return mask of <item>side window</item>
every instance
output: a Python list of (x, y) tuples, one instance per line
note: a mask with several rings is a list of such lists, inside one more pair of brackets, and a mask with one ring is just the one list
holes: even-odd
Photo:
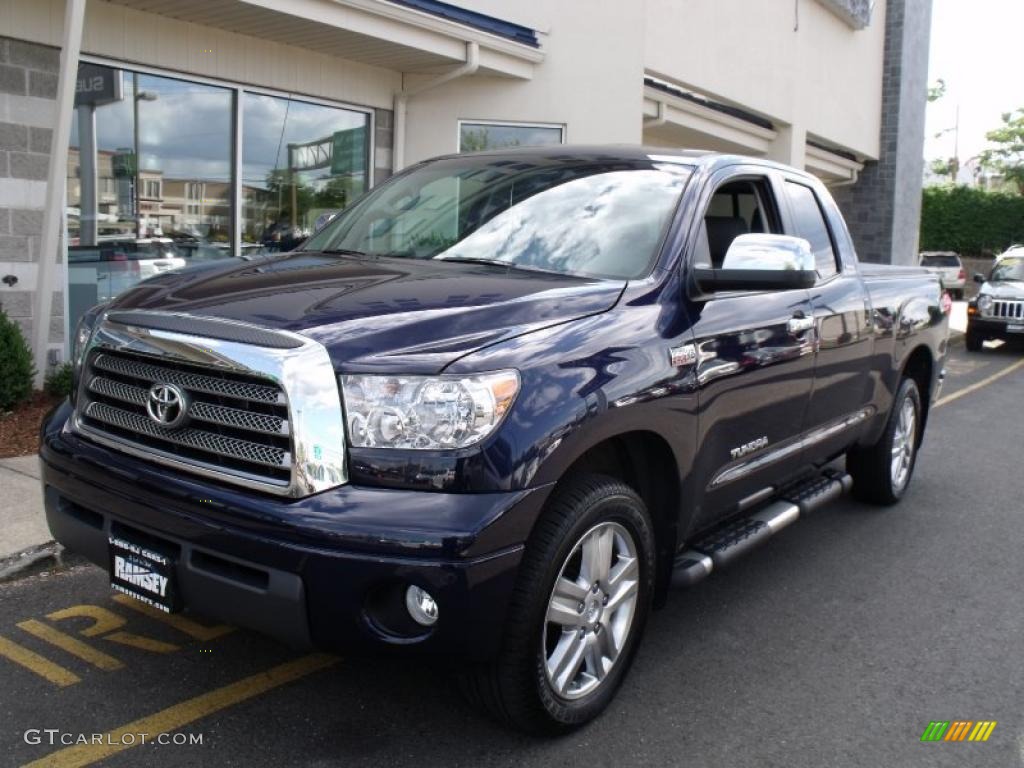
[(715, 190), (708, 205), (697, 244), (694, 262), (696, 266), (720, 268), (730, 245), (737, 236), (750, 233), (781, 233), (766, 181), (762, 179), (744, 179), (727, 182)]
[(815, 257), (817, 272), (822, 279), (837, 273), (837, 262), (832, 240), (819, 203), (814, 192), (811, 188), (799, 183), (787, 181), (785, 185), (793, 216), (795, 230), (794, 234), (809, 241)]

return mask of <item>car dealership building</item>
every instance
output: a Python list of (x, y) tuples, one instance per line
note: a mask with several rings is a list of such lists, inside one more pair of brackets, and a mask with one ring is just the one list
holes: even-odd
[(289, 249), (364, 190), (405, 166), (434, 155), (512, 145), (620, 143), (712, 149), (770, 158), (812, 171), (831, 187), (849, 222), (862, 260), (908, 261), (916, 257), (931, 0), (462, 0), (456, 5), (428, 0), (0, 0), (0, 306), (27, 331), (41, 369), (65, 357), (69, 331), (86, 308), (157, 272), (194, 261)]

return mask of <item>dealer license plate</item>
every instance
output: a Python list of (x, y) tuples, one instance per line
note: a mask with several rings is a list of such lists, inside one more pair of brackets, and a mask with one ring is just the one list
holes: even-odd
[(132, 541), (120, 536), (110, 536), (109, 541), (111, 586), (115, 590), (137, 599), (167, 613), (180, 610), (175, 575), (175, 564), (172, 558), (146, 545)]

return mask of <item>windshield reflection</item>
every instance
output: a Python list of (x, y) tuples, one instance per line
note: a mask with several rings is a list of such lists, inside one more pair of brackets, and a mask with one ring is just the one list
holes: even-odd
[(510, 160), (500, 155), (443, 159), (428, 163), (367, 195), (362, 201), (337, 217), (303, 247), (308, 250), (342, 251), (380, 256), (476, 262), (586, 276), (626, 279), (643, 276), (650, 270), (665, 229), (690, 173), (686, 166), (623, 161), (566, 164), (555, 159)]
[(1001, 259), (996, 265), (993, 270), (990, 277), (990, 281), (1024, 281), (1024, 258), (1018, 257)]

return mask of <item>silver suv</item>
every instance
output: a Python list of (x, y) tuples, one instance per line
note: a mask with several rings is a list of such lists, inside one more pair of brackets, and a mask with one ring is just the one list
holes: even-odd
[(958, 254), (951, 251), (935, 251), (933, 252), (921, 252), (920, 257), (920, 266), (939, 276), (943, 288), (948, 291), (955, 300), (963, 300), (967, 279), (966, 272)]

